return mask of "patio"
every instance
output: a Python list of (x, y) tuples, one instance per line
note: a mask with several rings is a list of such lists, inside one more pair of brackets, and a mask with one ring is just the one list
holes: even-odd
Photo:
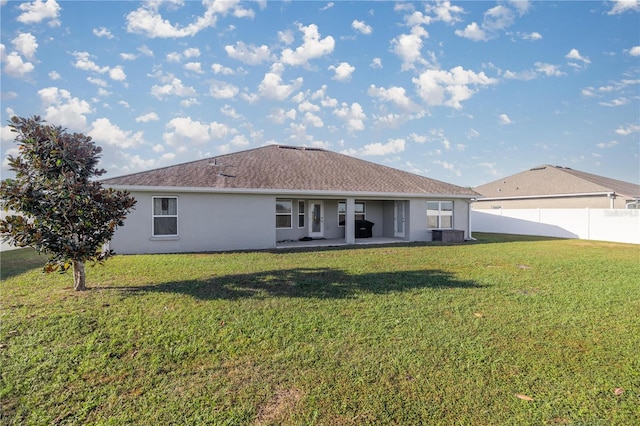
[[(347, 244), (345, 238), (338, 238), (334, 239), (315, 239), (308, 241), (289, 241), (277, 242), (276, 247), (278, 249), (305, 248), (322, 247), (346, 246)], [(365, 245), (388, 244), (406, 243), (407, 240), (400, 238), (378, 237), (374, 237), (370, 238), (359, 238), (355, 240), (355, 245)]]

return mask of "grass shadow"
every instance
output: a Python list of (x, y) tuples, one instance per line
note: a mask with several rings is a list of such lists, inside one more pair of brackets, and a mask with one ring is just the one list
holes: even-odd
[(531, 235), (515, 234), (505, 234), (493, 233), (473, 232), (474, 241), (468, 241), (469, 244), (489, 244), (502, 243), (525, 242), (548, 241), (566, 240), (567, 238), (552, 237)]
[(21, 248), (20, 249), (16, 249), (0, 252), (0, 278), (3, 280), (25, 273), (36, 268), (43, 268), (48, 259), (47, 256), (38, 254), (33, 248)]
[(350, 298), (363, 293), (384, 294), (423, 288), (445, 289), (450, 288), (477, 288), (481, 287), (478, 283), (456, 279), (452, 274), (439, 270), (425, 270), (369, 273), (353, 275), (340, 270), (329, 268), (296, 268), (292, 269), (267, 271), (255, 273), (215, 276), (208, 279), (177, 282), (170, 282), (154, 285), (130, 287), (118, 287), (117, 289), (133, 292), (154, 292), (186, 294), (200, 300), (235, 300), (243, 298), (277, 297), (300, 298), (338, 299)]

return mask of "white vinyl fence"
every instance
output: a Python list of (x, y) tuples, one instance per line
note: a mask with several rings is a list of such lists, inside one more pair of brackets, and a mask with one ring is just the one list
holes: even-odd
[(473, 232), (482, 232), (529, 235), (569, 238), (640, 244), (640, 210), (604, 209), (595, 209), (586, 208), (582, 209), (506, 209), (472, 210), (471, 227)]

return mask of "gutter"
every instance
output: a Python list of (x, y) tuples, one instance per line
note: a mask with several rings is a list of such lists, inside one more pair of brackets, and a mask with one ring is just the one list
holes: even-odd
[(539, 195), (519, 196), (492, 197), (480, 197), (475, 201), (494, 201), (509, 200), (528, 199), (551, 198), (583, 197), (588, 196), (607, 196), (612, 199), (616, 198), (616, 193), (611, 191), (607, 192), (578, 193), (558, 194)]

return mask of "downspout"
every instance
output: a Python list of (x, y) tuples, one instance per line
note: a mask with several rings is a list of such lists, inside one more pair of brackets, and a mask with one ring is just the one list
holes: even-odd
[(615, 208), (615, 204), (614, 201), (616, 197), (615, 192), (610, 192), (607, 194), (610, 199), (610, 209), (614, 210), (613, 209)]

